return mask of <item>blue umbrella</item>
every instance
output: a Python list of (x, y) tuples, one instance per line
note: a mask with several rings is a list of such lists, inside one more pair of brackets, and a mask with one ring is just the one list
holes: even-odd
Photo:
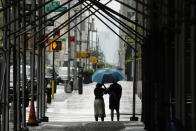
[(92, 76), (92, 81), (95, 82), (102, 84), (107, 83), (114, 83), (124, 79), (124, 76), (122, 72), (114, 68), (102, 68), (104, 69), (97, 70)]

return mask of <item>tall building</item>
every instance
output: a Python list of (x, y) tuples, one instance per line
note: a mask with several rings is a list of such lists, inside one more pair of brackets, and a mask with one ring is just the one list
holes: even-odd
[[(131, 47), (127, 45), (124, 41), (120, 39), (119, 44), (119, 66), (122, 68), (125, 75), (125, 78), (128, 80), (133, 80), (133, 62), (126, 63), (126, 60), (130, 59), (133, 55), (134, 52), (133, 51)], [(124, 16), (134, 21), (135, 21), (135, 11), (132, 10), (121, 4), (120, 9), (120, 14), (124, 14)], [(123, 37), (128, 43), (133, 42), (133, 39), (129, 39), (131, 38), (127, 36), (128, 35), (124, 33), (124, 32), (120, 30), (119, 33), (119, 35)], [(134, 8), (135, 8), (135, 1), (133, 0), (121, 0), (122, 2), (131, 6)], [(121, 19), (123, 22), (130, 26), (131, 26), (131, 23), (126, 21), (127, 20)], [(121, 26), (121, 28), (125, 30), (125, 31), (129, 33), (129, 31)]]

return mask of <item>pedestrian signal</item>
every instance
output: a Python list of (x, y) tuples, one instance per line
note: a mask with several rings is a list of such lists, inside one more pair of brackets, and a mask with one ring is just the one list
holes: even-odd
[(62, 48), (62, 41), (58, 40), (59, 41), (53, 41), (52, 44), (52, 50), (55, 51), (60, 51)]

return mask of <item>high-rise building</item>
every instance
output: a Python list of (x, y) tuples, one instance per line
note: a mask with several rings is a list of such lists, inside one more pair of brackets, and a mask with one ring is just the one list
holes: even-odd
[[(119, 44), (119, 66), (122, 68), (125, 75), (125, 78), (128, 80), (132, 80), (133, 78), (133, 62), (126, 63), (126, 59), (127, 60), (131, 57), (132, 57), (134, 52), (133, 51), (131, 47), (127, 45), (124, 41), (120, 39)], [(131, 9), (130, 9), (125, 6), (121, 4), (120, 9), (120, 14), (125, 14), (124, 16), (134, 21), (135, 21), (135, 11)], [(130, 39), (127, 34), (126, 34), (122, 31), (120, 29), (119, 34), (123, 38), (128, 42), (133, 42), (133, 39)], [(135, 1), (133, 0), (120, 0), (124, 3), (134, 8), (135, 8)], [(131, 23), (126, 21), (127, 20), (121, 19), (123, 22), (130, 26), (131, 26)], [(121, 28), (125, 30), (127, 32), (131, 34), (129, 35), (132, 35), (129, 31), (121, 26)]]

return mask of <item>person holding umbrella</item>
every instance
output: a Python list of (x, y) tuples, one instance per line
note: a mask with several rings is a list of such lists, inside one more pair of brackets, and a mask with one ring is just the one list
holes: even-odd
[(104, 121), (104, 117), (106, 116), (105, 113), (105, 105), (104, 101), (103, 96), (106, 90), (107, 89), (102, 88), (102, 84), (97, 83), (96, 88), (94, 90), (95, 99), (94, 102), (94, 110), (95, 120), (98, 121), (98, 117), (101, 117), (101, 120)]
[(113, 121), (114, 115), (114, 110), (116, 110), (117, 116), (117, 121), (119, 121), (120, 117), (119, 109), (120, 105), (120, 101), (122, 93), (122, 89), (121, 85), (120, 85), (116, 82), (114, 82), (114, 83), (110, 85), (110, 86), (107, 90), (108, 95), (109, 93), (109, 107), (111, 111), (111, 121)]
[(124, 75), (123, 74), (120, 70), (113, 68), (105, 68), (98, 70), (94, 73), (93, 73), (92, 77), (92, 81), (95, 82), (103, 84), (108, 83), (112, 83), (108, 89), (106, 91), (109, 95), (109, 107), (111, 110), (111, 119), (113, 122), (114, 113), (114, 109), (116, 110), (117, 114), (117, 118), (118, 122), (120, 118), (119, 108), (120, 104), (120, 100), (122, 92), (122, 88), (121, 87), (117, 82), (124, 79)]

